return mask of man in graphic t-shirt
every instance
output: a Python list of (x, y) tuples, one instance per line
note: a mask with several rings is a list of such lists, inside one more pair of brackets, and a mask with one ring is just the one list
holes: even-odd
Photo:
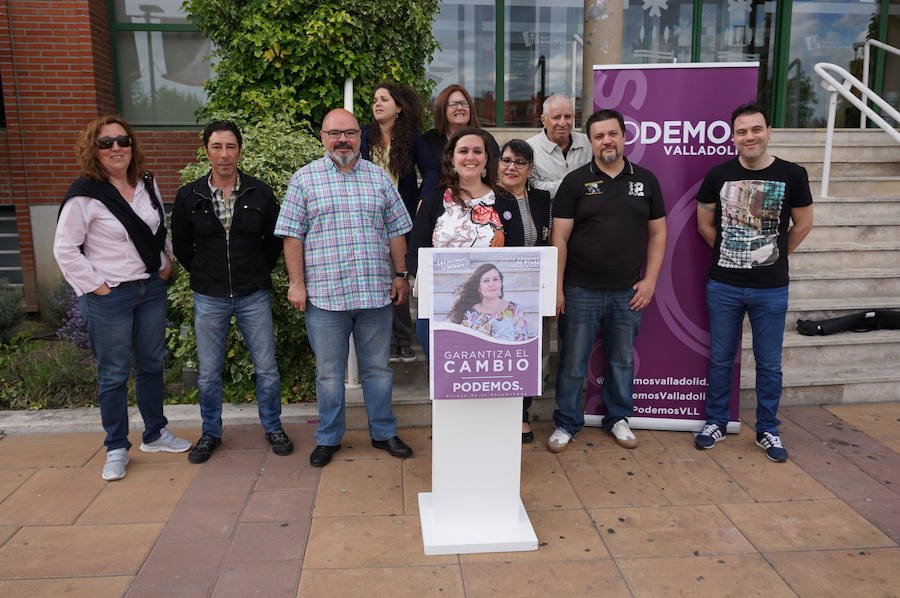
[(745, 312), (750, 317), (756, 366), (756, 442), (772, 461), (786, 462), (787, 456), (778, 432), (777, 412), (782, 390), (781, 354), (788, 301), (788, 255), (797, 248), (813, 227), (813, 208), (806, 170), (802, 166), (773, 157), (766, 149), (772, 132), (760, 105), (753, 103), (738, 107), (732, 114), (733, 140), (739, 157), (710, 169), (697, 195), (698, 232), (714, 251), (707, 291), (710, 320), (711, 347), (706, 404), (707, 422), (693, 442), (698, 449), (710, 449), (723, 439), (728, 421), (733, 366)]

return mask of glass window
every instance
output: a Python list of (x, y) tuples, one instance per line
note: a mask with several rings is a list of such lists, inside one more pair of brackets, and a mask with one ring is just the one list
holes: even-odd
[(15, 206), (0, 206), (0, 279), (6, 279), (10, 284), (21, 285), (23, 281), (15, 210)]
[(693, 0), (623, 0), (624, 28), (622, 42), (622, 63), (629, 64), (678, 62), (691, 62), (693, 11)]
[(758, 96), (765, 106), (770, 105), (771, 87), (774, 76), (774, 50), (775, 2), (768, 0), (745, 0), (736, 2), (732, 0), (705, 0), (702, 5), (702, 12), (700, 62), (760, 62)]
[(196, 125), (195, 111), (206, 102), (207, 96), (203, 86), (210, 75), (210, 63), (211, 43), (192, 25), (188, 24), (179, 0), (158, 0), (154, 5), (140, 0), (115, 0), (114, 5), (116, 21), (114, 28), (119, 107), (123, 116), (135, 125)]
[(506, 58), (504, 90), (505, 102), (504, 125), (515, 127), (539, 127), (541, 108), (544, 99), (554, 93), (562, 93), (576, 99), (575, 111), (579, 113), (578, 101), (582, 90), (582, 41), (584, 0), (510, 0), (506, 5), (505, 20), (506, 44)]
[(476, 113), (482, 126), (496, 126), (495, 63), (495, 46), (496, 30), (495, 5), (493, 0), (456, 0), (451, 2), (442, 2), (433, 26), (433, 32), (440, 46), (427, 70), (427, 76), (436, 81), (434, 96), (451, 84), (460, 84), (468, 90), (474, 101)]
[[(861, 76), (862, 60), (854, 49), (854, 44), (876, 36), (874, 27), (880, 8), (879, 3), (870, 1), (858, 2), (848, 2), (841, 0), (794, 0), (792, 7), (789, 60), (787, 70), (785, 117), (784, 127), (826, 127), (828, 106), (827, 92), (819, 83), (820, 79), (813, 69), (815, 64), (821, 62), (832, 63), (844, 68), (857, 77)], [(835, 123), (836, 127), (859, 127), (859, 111), (844, 100), (839, 98)]]
[[(900, 111), (900, 56), (884, 51), (884, 60), (882, 96), (889, 105)], [(885, 43), (896, 48), (900, 48), (900, 0), (891, 0), (888, 9), (887, 35)], [(873, 51), (870, 61), (874, 67), (875, 62), (874, 58), (876, 54)], [(870, 74), (870, 82), (875, 80), (874, 76)], [(896, 121), (893, 126), (900, 126)], [(888, 123), (892, 121), (888, 118)]]

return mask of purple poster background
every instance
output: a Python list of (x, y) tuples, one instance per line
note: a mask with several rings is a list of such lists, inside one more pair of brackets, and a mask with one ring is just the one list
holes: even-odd
[(441, 322), (432, 322), (432, 389), (433, 399), (471, 399), (532, 396), (540, 394), (540, 337), (518, 342), (496, 340), (458, 325)]
[[(705, 420), (704, 406), (709, 348), (708, 315), (704, 291), (712, 252), (699, 235), (696, 226), (696, 193), (708, 169), (737, 155), (731, 141), (730, 112), (737, 106), (756, 98), (758, 65), (754, 64), (696, 65), (666, 65), (661, 68), (629, 66), (625, 68), (596, 68), (594, 72), (594, 110), (613, 108), (623, 113), (626, 123), (626, 157), (655, 173), (661, 185), (667, 212), (668, 243), (665, 261), (651, 305), (645, 310), (635, 348), (634, 417)], [(589, 362), (587, 414), (602, 414), (603, 356), (599, 341)], [(734, 372), (730, 420), (738, 422), (740, 362), (738, 355)]]

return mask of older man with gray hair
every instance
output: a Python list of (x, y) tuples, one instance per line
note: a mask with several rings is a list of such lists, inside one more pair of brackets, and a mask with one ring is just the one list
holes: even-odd
[(525, 141), (534, 148), (534, 167), (532, 175), (532, 183), (535, 187), (548, 191), (553, 199), (561, 182), (569, 172), (592, 161), (592, 151), (588, 137), (584, 134), (573, 130), (574, 122), (574, 104), (568, 96), (561, 94), (553, 94), (544, 101), (541, 119), (543, 131)]

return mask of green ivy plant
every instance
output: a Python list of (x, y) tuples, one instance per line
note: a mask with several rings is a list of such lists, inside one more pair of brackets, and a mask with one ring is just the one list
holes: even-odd
[[(212, 120), (226, 118), (235, 120), (242, 133), (244, 150), (238, 167), (244, 172), (269, 184), (280, 201), (284, 197), (290, 176), (302, 166), (324, 155), (319, 139), (293, 125), (285, 116), (266, 116), (251, 124), (227, 114), (217, 113), (210, 116)], [(315, 394), (315, 373), (314, 358), (308, 343), (302, 312), (293, 308), (287, 300), (288, 279), (281, 260), (273, 272), (272, 302), (277, 355), (281, 377), (283, 402), (310, 400)], [(193, 329), (193, 300), (188, 273), (183, 272), (169, 289), (167, 344), (172, 358), (182, 364), (196, 364), (196, 342)], [(255, 394), (252, 362), (237, 325), (231, 327), (227, 338), (225, 367), (223, 371), (223, 385), (226, 398), (233, 402), (253, 401)], [(188, 183), (209, 172), (210, 167), (202, 147), (198, 147), (197, 161), (186, 166), (180, 173), (183, 183)]]
[(410, 85), (427, 99), (435, 83), (426, 78), (425, 69), (438, 45), (432, 33), (432, 22), (439, 8), (439, 0), (185, 0), (184, 6), (191, 19), (214, 44), (214, 76), (205, 84), (210, 100), (200, 112), (201, 118), (220, 111), (232, 114), (284, 114), (294, 121), (318, 124), (328, 110), (343, 105), (343, 81), (349, 77), (355, 81), (354, 104), (368, 107), (373, 85), (385, 78)]

